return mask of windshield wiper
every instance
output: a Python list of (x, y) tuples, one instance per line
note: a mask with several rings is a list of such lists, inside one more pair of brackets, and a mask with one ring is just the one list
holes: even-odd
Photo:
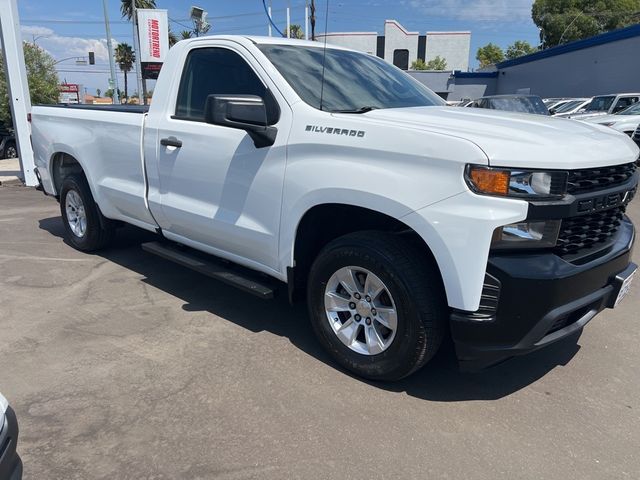
[(379, 107), (369, 106), (364, 106), (354, 109), (336, 110), (332, 110), (331, 113), (337, 113), (356, 114), (361, 114), (369, 112), (378, 108)]

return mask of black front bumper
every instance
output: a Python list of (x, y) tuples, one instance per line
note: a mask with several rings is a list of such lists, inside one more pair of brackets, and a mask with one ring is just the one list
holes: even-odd
[(0, 479), (5, 480), (21, 480), (22, 476), (22, 463), (20, 458), (17, 453), (16, 449), (18, 438), (18, 426), (16, 416), (13, 410), (9, 407), (6, 412), (6, 420), (0, 432)]
[(626, 217), (613, 243), (595, 259), (582, 264), (571, 263), (552, 253), (502, 254), (490, 254), (487, 271), (488, 277), (499, 280), (499, 298), (495, 314), (482, 318), (476, 313), (455, 311), (451, 315), (451, 330), (461, 370), (475, 371), (503, 361), (511, 357), (536, 350), (570, 335), (579, 330), (604, 308), (613, 307), (621, 282), (620, 277), (630, 274), (636, 266), (630, 263), (635, 228)]

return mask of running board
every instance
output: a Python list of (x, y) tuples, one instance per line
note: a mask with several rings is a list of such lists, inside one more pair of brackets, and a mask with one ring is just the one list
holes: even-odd
[(213, 257), (188, 248), (182, 248), (159, 242), (142, 243), (143, 250), (191, 269), (212, 278), (245, 291), (265, 300), (274, 298), (275, 292), (273, 288), (267, 285), (265, 280), (257, 280), (258, 274), (238, 266), (226, 263)]

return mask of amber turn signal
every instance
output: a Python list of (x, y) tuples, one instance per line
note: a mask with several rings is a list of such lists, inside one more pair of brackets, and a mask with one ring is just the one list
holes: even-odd
[(467, 176), (475, 190), (479, 193), (498, 195), (508, 195), (509, 191), (510, 177), (510, 171), (490, 169), (485, 167), (472, 166), (468, 169)]

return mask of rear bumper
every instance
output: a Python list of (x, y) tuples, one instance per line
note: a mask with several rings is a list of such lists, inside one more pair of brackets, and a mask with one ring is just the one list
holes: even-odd
[(0, 432), (0, 479), (15, 480), (21, 480), (22, 476), (22, 462), (16, 451), (16, 447), (18, 439), (18, 426), (16, 416), (10, 406), (5, 413), (6, 419), (4, 426)]
[(635, 229), (629, 220), (625, 219), (613, 243), (599, 258), (580, 265), (570, 263), (551, 253), (507, 254), (490, 256), (486, 273), (500, 282), (499, 298), (494, 315), (480, 319), (476, 313), (455, 311), (451, 316), (451, 329), (461, 369), (465, 371), (474, 371), (499, 363), (511, 357), (527, 353), (551, 344), (580, 330), (603, 309), (613, 307), (621, 284), (621, 278), (629, 275), (636, 266), (630, 262)]

